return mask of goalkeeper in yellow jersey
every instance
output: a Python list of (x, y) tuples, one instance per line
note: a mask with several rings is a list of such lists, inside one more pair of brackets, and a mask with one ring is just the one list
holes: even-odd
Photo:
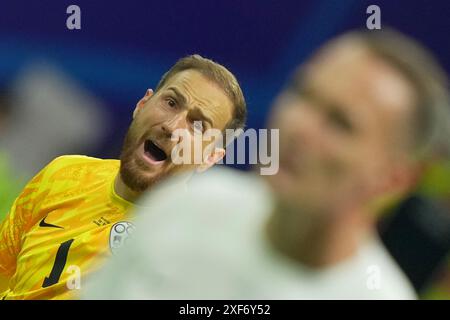
[(103, 261), (125, 242), (134, 229), (127, 212), (143, 192), (162, 179), (178, 172), (204, 170), (221, 160), (225, 152), (223, 148), (210, 149), (200, 163), (180, 165), (171, 160), (171, 151), (179, 141), (173, 138), (173, 131), (182, 129), (189, 134), (183, 136), (184, 142), (193, 144), (195, 131), (211, 128), (221, 130), (243, 128), (246, 112), (245, 100), (236, 78), (225, 67), (195, 54), (179, 60), (161, 79), (154, 93), (150, 89), (137, 105), (123, 145), (120, 160), (105, 160), (82, 156), (62, 156), (54, 160), (31, 180), (14, 203), (8, 215), (0, 226), (0, 272), (1, 282), (6, 284), (5, 292), (0, 293), (0, 299), (67, 299), (76, 298), (81, 281), (86, 275), (100, 266)]

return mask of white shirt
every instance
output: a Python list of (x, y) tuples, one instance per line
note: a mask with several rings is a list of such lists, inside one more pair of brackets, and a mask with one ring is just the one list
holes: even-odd
[(132, 244), (124, 248), (102, 272), (94, 276), (84, 297), (94, 299), (314, 299), (415, 299), (415, 294), (410, 284), (376, 237), (362, 244), (358, 253), (351, 258), (337, 265), (317, 271), (306, 267), (286, 257), (272, 248), (265, 236), (264, 228), (272, 207), (272, 198), (266, 186), (258, 177), (226, 169), (218, 168), (196, 177), (190, 181), (187, 189), (179, 192), (172, 188), (152, 192), (143, 202), (145, 209), (141, 208), (140, 217), (136, 222), (137, 230)]

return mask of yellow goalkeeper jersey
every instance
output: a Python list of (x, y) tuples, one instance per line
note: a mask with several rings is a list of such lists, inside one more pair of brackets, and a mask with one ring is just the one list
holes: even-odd
[(77, 297), (86, 275), (101, 266), (102, 262), (125, 243), (135, 228), (126, 215), (132, 204), (121, 198), (114, 192), (114, 181), (119, 169), (120, 162), (116, 160), (105, 160), (82, 156), (62, 156), (54, 160), (32, 179), (15, 201), (8, 215), (0, 226), (0, 273), (9, 279), (8, 289), (0, 295), (0, 299), (73, 299)]

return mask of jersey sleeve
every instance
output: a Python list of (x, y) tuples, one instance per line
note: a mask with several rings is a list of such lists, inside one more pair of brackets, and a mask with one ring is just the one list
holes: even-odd
[(21, 249), (23, 236), (36, 222), (39, 217), (35, 214), (35, 209), (36, 205), (45, 195), (45, 189), (46, 179), (52, 166), (58, 157), (40, 171), (24, 188), (19, 196), (17, 197), (7, 215), (0, 225), (0, 272), (3, 276), (10, 277), (14, 274), (16, 267), (16, 263), (17, 257)]

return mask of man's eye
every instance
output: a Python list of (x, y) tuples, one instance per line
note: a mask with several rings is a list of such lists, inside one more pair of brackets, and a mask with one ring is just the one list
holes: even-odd
[(334, 111), (330, 111), (328, 115), (330, 120), (333, 125), (344, 131), (348, 132), (352, 132), (353, 128), (350, 122), (342, 113)]
[(174, 108), (176, 105), (176, 101), (170, 98), (168, 98), (167, 100), (166, 98), (167, 105), (172, 108)]

